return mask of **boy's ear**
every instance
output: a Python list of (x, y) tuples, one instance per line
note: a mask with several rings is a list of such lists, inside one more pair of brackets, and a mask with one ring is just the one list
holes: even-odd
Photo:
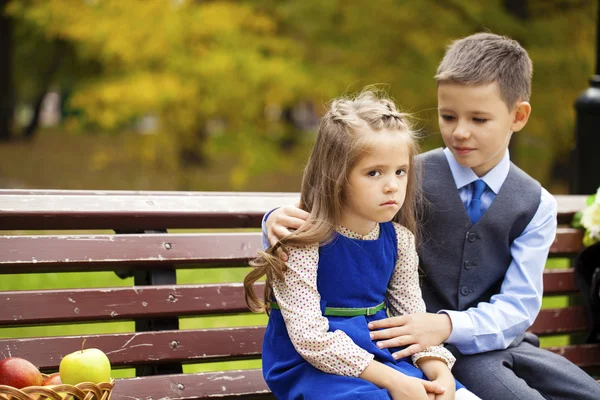
[(527, 101), (522, 101), (515, 104), (514, 114), (514, 118), (511, 127), (511, 132), (517, 132), (521, 130), (525, 126), (528, 121), (529, 117), (531, 113), (531, 106)]

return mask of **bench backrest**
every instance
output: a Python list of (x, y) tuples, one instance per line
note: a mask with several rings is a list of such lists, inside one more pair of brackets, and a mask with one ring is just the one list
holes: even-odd
[[(0, 310), (0, 350), (3, 354), (26, 358), (45, 371), (56, 371), (62, 356), (78, 349), (85, 338), (87, 347), (97, 347), (107, 353), (114, 368), (135, 367), (137, 376), (160, 374), (180, 374), (185, 364), (260, 358), (265, 318), (248, 326), (227, 326), (220, 317), (247, 312), (240, 281), (211, 283), (182, 283), (177, 280), (178, 271), (192, 269), (197, 276), (217, 268), (239, 268), (238, 277), (243, 276), (247, 262), (261, 246), (259, 228), (263, 214), (274, 207), (298, 201), (297, 193), (114, 192), (0, 190), (0, 226), (4, 234), (0, 239), (0, 272), (22, 280), (22, 287), (0, 292), (3, 305)], [(198, 376), (172, 375), (159, 379), (140, 378), (127, 381), (128, 390), (151, 394), (167, 383), (184, 398), (200, 391), (206, 396), (227, 393), (259, 397), (269, 395), (258, 370), (217, 372), (203, 376), (202, 390), (198, 389)], [(27, 274), (67, 272), (85, 275), (91, 271), (113, 271), (121, 278), (133, 277), (133, 282), (119, 287), (95, 287), (92, 276), (89, 288), (31, 288), (27, 286)], [(581, 306), (573, 306), (543, 310), (531, 331), (543, 336), (586, 331), (587, 325), (586, 314)], [(2, 332), (12, 332), (6, 328), (109, 321), (135, 321), (135, 328), (124, 332), (79, 333), (77, 326), (49, 337), (31, 337), (9, 338)], [(551, 251), (551, 256), (571, 258), (581, 250), (581, 231), (561, 226)], [(546, 295), (576, 295), (571, 269), (548, 270), (544, 278)], [(557, 348), (583, 368), (595, 368), (600, 362), (598, 348), (579, 346)], [(584, 196), (557, 196), (560, 211), (559, 222), (567, 223), (584, 204)], [(215, 316), (219, 319), (206, 324), (183, 326), (188, 317)]]

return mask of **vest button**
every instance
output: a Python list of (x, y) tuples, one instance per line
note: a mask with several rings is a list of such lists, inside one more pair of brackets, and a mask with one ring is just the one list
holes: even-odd
[(464, 268), (468, 270), (477, 265), (471, 260), (466, 260), (464, 263)]
[(470, 295), (471, 291), (467, 286), (463, 286), (462, 288), (461, 286), (460, 293), (464, 296)]
[(467, 236), (468, 241), (471, 242), (475, 242), (477, 239), (478, 238), (476, 233), (474, 232), (469, 232)]

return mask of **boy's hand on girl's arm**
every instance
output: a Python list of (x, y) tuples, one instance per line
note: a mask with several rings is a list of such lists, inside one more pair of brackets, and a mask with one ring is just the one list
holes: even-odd
[[(270, 214), (265, 222), (267, 237), (272, 247), (282, 238), (290, 234), (291, 233), (290, 229), (294, 230), (297, 229), (308, 219), (309, 213), (299, 208), (298, 205), (288, 205), (275, 210)], [(287, 254), (282, 249), (278, 249), (277, 253), (283, 262), (288, 260)]]
[(429, 394), (436, 395), (443, 394), (446, 390), (437, 383), (424, 380), (408, 376), (388, 366), (377, 361), (373, 360), (363, 371), (358, 378), (364, 379), (376, 385), (381, 388), (387, 389), (393, 400), (422, 400), (435, 399)]
[(435, 400), (453, 400), (454, 398), (456, 389), (455, 380), (450, 370), (445, 362), (436, 358), (423, 357), (416, 362), (418, 366), (431, 381), (446, 389), (444, 393), (438, 394), (435, 395)]
[(383, 319), (371, 322), (368, 326), (371, 331), (371, 340), (378, 340), (377, 346), (381, 348), (386, 348), (408, 346), (404, 349), (393, 354), (394, 358), (398, 359), (413, 355), (418, 352), (423, 351), (429, 347), (439, 345), (446, 341), (452, 332), (452, 324), (449, 316), (444, 313), (439, 314), (425, 313), (415, 313)]

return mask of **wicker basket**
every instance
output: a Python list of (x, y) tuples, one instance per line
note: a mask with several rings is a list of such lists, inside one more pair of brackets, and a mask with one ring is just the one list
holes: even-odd
[(97, 384), (86, 382), (78, 384), (74, 386), (65, 384), (45, 386), (30, 386), (19, 389), (10, 386), (0, 385), (0, 400), (109, 400), (114, 383), (114, 381), (109, 382), (104, 382)]

